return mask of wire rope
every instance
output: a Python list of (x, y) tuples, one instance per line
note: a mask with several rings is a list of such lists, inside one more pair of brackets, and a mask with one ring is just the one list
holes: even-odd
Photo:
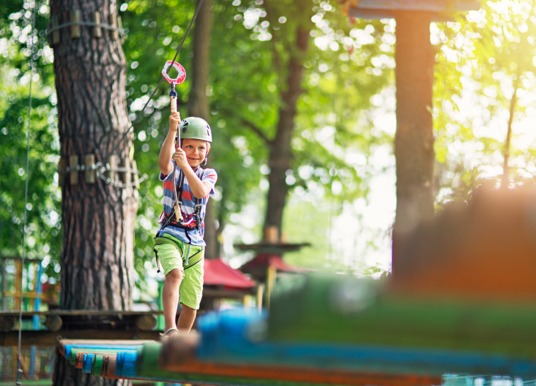
[[(185, 32), (181, 41), (176, 50), (173, 58), (171, 62), (174, 63), (179, 54), (182, 49), (186, 39), (197, 17), (204, 2), (204, 0), (199, 0), (197, 4), (196, 9), (192, 18)], [(155, 88), (144, 105), (140, 113), (143, 113), (154, 96), (165, 78), (161, 77)], [(134, 124), (132, 123), (126, 131), (124, 132), (121, 140), (123, 140), (133, 128)]]
[(21, 385), (22, 374), (23, 372), (21, 360), (22, 358), (21, 352), (22, 344), (22, 324), (23, 302), (22, 296), (24, 288), (24, 270), (26, 254), (27, 212), (28, 199), (29, 181), (29, 155), (30, 145), (31, 123), (32, 101), (32, 93), (33, 77), (35, 69), (34, 66), (35, 36), (35, 32), (37, 5), (37, 1), (34, 1), (30, 9), (32, 9), (31, 24), (31, 31), (28, 45), (30, 53), (30, 63), (29, 61), (30, 72), (28, 104), (28, 113), (26, 123), (26, 151), (24, 199), (23, 220), (23, 228), (21, 244), (21, 276), (19, 292), (19, 323), (18, 330), (17, 363), (16, 385)]

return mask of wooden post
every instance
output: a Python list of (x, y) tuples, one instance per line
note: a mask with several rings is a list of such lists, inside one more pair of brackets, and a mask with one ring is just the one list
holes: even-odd
[(91, 184), (95, 183), (96, 175), (94, 167), (95, 165), (95, 156), (92, 154), (90, 154), (85, 156), (85, 179), (86, 183)]
[(404, 250), (409, 246), (407, 237), (422, 221), (426, 221), (432, 217), (434, 212), (434, 144), (432, 108), (433, 102), (433, 86), (434, 50), (431, 44), (429, 30), (432, 16), (424, 12), (400, 12), (396, 19), (396, 50), (395, 54), (396, 66), (395, 70), (396, 84), (396, 128), (394, 152), (396, 163), (396, 198), (397, 203), (395, 219), (392, 235), (392, 272), (395, 276), (398, 265), (397, 256), (404, 254)]
[(69, 159), (70, 179), (71, 186), (72, 185), (77, 185), (78, 183), (78, 156), (74, 155), (71, 155)]
[(100, 25), (100, 16), (99, 12), (95, 12), (92, 16), (92, 21), (95, 25), (92, 28), (92, 36), (95, 38), (100, 38), (102, 35), (102, 31)]
[(60, 158), (59, 162), (58, 163), (58, 182), (60, 187), (62, 186), (64, 182), (64, 178), (66, 165), (65, 160), (64, 158)]
[(121, 33), (122, 29), (122, 24), (121, 17), (119, 16), (117, 16), (117, 24), (116, 28), (117, 28), (119, 32), (118, 33), (120, 40), (121, 43), (125, 42), (124, 41), (124, 35)]
[(130, 162), (130, 158), (125, 158), (122, 163), (123, 169), (123, 178), (121, 178), (125, 186), (130, 186), (132, 181), (132, 177), (131, 174), (132, 172)]
[(108, 177), (112, 182), (112, 183), (116, 182), (117, 178), (117, 174), (116, 172), (118, 164), (118, 160), (116, 155), (111, 155), (109, 159), (109, 162)]
[(52, 32), (50, 38), (50, 43), (51, 45), (55, 45), (59, 43), (60, 41), (60, 36), (58, 28), (58, 16), (56, 15), (52, 15), (51, 18), (51, 24), (50, 24)]
[(110, 24), (112, 28), (111, 31), (111, 35), (113, 39), (118, 39), (117, 24), (117, 15), (114, 13), (110, 15)]
[(80, 27), (81, 15), (79, 10), (72, 10), (70, 13), (70, 21), (72, 24), (70, 28), (71, 36), (72, 39), (76, 39), (81, 37)]
[(279, 242), (280, 240), (279, 234), (279, 230), (277, 226), (266, 226), (264, 230), (264, 238), (266, 242), (275, 244)]
[(134, 183), (135, 188), (138, 189), (139, 189), (139, 178), (138, 173), (137, 164), (136, 160), (132, 160), (132, 171)]

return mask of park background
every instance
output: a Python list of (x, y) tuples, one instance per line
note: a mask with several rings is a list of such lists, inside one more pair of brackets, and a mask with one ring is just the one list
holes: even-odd
[[(353, 18), (344, 13), (340, 1), (238, 1), (208, 2), (191, 35), (185, 31), (197, 8), (193, 1), (141, 1), (115, 2), (121, 21), (120, 43), (124, 53), (124, 84), (116, 74), (117, 92), (125, 99), (129, 122), (120, 127), (130, 135), (115, 137), (122, 152), (136, 160), (140, 183), (131, 196), (137, 198), (136, 213), (127, 226), (134, 231), (132, 250), (124, 255), (133, 261), (127, 302), (152, 302), (157, 295), (154, 283), (158, 280), (152, 252), (152, 241), (160, 211), (161, 188), (157, 177), (156, 158), (167, 127), (169, 85), (159, 83), (163, 64), (172, 57), (184, 36), (184, 45), (177, 60), (186, 67), (187, 80), (178, 87), (179, 109), (184, 117), (193, 112), (206, 115), (213, 128), (214, 140), (210, 163), (221, 175), (207, 231), (210, 257), (220, 257), (236, 268), (254, 256), (234, 246), (262, 241), (271, 227), (277, 227), (277, 242), (312, 244), (285, 256), (286, 263), (319, 271), (345, 272), (374, 277), (389, 275), (392, 266), (391, 233), (397, 211), (394, 143), (396, 134), (395, 39), (396, 21), (392, 18)], [(433, 207), (437, 210), (449, 201), (466, 198), (481, 184), (512, 186), (533, 182), (535, 163), (535, 7), (531, 1), (482, 1), (479, 8), (436, 21), (430, 25), (430, 40), (434, 48), (433, 103), (430, 107), (433, 125)], [(2, 156), (0, 189), (0, 256), (41, 260), (44, 270), (42, 282), (54, 286), (61, 281), (65, 222), (60, 185), (62, 158), (53, 50), (48, 33), (51, 11), (47, 2), (13, 1), (1, 5), (1, 52), (0, 145)], [(93, 75), (91, 57), (79, 52), (79, 62), (67, 72)], [(100, 103), (97, 95), (75, 94), (70, 103), (88, 106)], [(71, 251), (88, 246), (82, 232), (69, 241)], [(8, 262), (2, 288), (13, 287), (15, 270)], [(3, 296), (4, 310), (14, 307), (9, 296)], [(27, 291), (34, 290), (29, 270)], [(94, 79), (106, 84), (103, 71)], [(102, 292), (114, 293), (114, 282)], [(295, 103), (290, 112), (283, 109), (291, 101)], [(296, 72), (295, 59), (299, 58), (300, 70)], [(298, 38), (304, 32), (308, 45)], [(299, 85), (291, 88), (294, 79), (300, 79)]]

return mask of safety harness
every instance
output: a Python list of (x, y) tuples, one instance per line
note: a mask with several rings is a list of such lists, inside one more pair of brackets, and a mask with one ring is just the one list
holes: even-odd
[[(202, 225), (201, 211), (202, 207), (201, 200), (194, 196), (193, 198), (194, 202), (194, 213), (188, 218), (185, 219), (182, 214), (182, 203), (181, 199), (183, 190), (185, 176), (183, 172), (180, 170), (179, 182), (175, 193), (174, 211), (169, 216), (163, 211), (160, 217), (160, 223), (162, 224), (158, 232), (168, 225), (172, 225), (186, 230), (186, 234), (190, 243), (191, 241), (187, 230), (200, 229)], [(196, 171), (196, 175), (201, 179), (204, 170), (200, 167)]]
[[(185, 270), (198, 262), (201, 258), (201, 253), (202, 249), (190, 256), (191, 239), (189, 233), (192, 230), (200, 230), (202, 226), (203, 220), (201, 217), (201, 211), (202, 207), (201, 200), (193, 195), (194, 207), (194, 213), (186, 219), (182, 215), (182, 195), (185, 176), (181, 169), (179, 177), (179, 182), (175, 190), (175, 194), (174, 211), (168, 216), (163, 210), (159, 221), (161, 225), (155, 236), (155, 245), (170, 243), (178, 246), (182, 254)], [(160, 233), (168, 224), (185, 230), (185, 234), (188, 239), (186, 254), (177, 243), (165, 234)], [(157, 272), (160, 272), (160, 268), (159, 257), (155, 248), (155, 255), (157, 267)], [(199, 166), (196, 171), (196, 175), (201, 179), (203, 174), (203, 169)], [(197, 255), (199, 257), (192, 262), (189, 260)]]

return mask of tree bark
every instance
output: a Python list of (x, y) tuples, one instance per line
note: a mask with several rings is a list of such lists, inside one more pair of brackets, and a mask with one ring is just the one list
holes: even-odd
[(403, 255), (407, 236), (420, 222), (430, 218), (433, 214), (433, 195), (434, 145), (432, 116), (431, 112), (432, 104), (434, 53), (431, 45), (429, 32), (430, 16), (423, 12), (401, 12), (397, 15), (396, 38), (396, 71), (397, 129), (395, 137), (395, 150), (397, 185), (396, 195), (397, 201), (396, 215), (393, 232), (393, 251), (392, 272), (396, 275), (397, 256)]
[[(54, 65), (58, 103), (58, 123), (60, 138), (63, 176), (61, 180), (63, 243), (61, 258), (61, 309), (129, 310), (132, 306), (134, 224), (138, 203), (137, 191), (129, 179), (134, 176), (126, 172), (118, 172), (117, 167), (129, 168), (133, 136), (130, 132), (125, 93), (126, 75), (126, 63), (119, 38), (116, 30), (101, 29), (99, 38), (90, 26), (81, 24), (94, 21), (97, 13), (101, 24), (112, 26), (117, 17), (117, 4), (115, 0), (81, 0), (75, 3), (69, 0), (50, 0), (51, 17), (57, 17), (59, 26), (72, 23), (59, 29), (60, 41), (52, 43), (54, 50)], [(126, 384), (130, 382), (94, 377), (74, 369), (63, 358), (58, 357), (55, 369), (54, 385), (102, 385)], [(110, 170), (97, 169), (94, 183), (85, 179), (93, 167), (89, 163), (86, 170), (76, 170), (84, 167), (85, 157), (93, 154), (96, 166), (108, 164), (113, 157), (117, 158), (118, 164)], [(76, 155), (78, 161), (65, 168)], [(73, 28), (79, 27), (79, 36), (73, 33)], [(73, 11), (79, 12), (79, 18), (73, 18)], [(116, 177), (109, 174), (116, 171)], [(71, 181), (71, 176), (78, 178)]]

